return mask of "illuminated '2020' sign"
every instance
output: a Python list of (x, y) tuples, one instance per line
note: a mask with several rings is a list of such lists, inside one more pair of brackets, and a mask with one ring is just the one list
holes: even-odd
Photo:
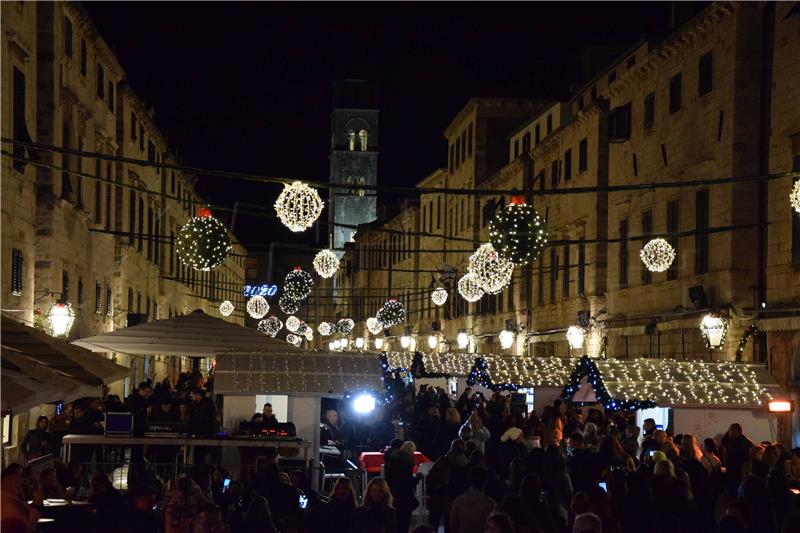
[(262, 284), (260, 285), (244, 285), (244, 296), (249, 298), (256, 295), (266, 297), (271, 297), (276, 295), (278, 290), (277, 285), (273, 284)]

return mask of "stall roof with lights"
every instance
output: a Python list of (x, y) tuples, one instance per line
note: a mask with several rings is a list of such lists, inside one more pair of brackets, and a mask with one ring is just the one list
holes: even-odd
[(199, 309), (191, 313), (165, 320), (145, 323), (77, 340), (72, 343), (95, 352), (117, 352), (132, 355), (153, 355), (216, 356), (227, 353), (259, 352), (266, 353), (291, 353), (300, 351), (283, 340), (269, 337), (255, 331), (209, 315)]
[(216, 393), (231, 394), (288, 394), (321, 395), (328, 394), (341, 395), (350, 390), (367, 389), (382, 390), (382, 371), (377, 354), (361, 353), (326, 353), (306, 352), (298, 353), (285, 351), (285, 353), (249, 353), (227, 354), (218, 358), (215, 373), (214, 389)]

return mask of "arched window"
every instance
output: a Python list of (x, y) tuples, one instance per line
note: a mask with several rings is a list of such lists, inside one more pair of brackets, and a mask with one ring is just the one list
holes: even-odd
[(355, 151), (355, 132), (353, 131), (348, 131), (347, 134), (347, 142), (348, 150), (351, 151)]
[(368, 133), (367, 131), (363, 129), (359, 131), (360, 147), (361, 151), (367, 151), (368, 147)]

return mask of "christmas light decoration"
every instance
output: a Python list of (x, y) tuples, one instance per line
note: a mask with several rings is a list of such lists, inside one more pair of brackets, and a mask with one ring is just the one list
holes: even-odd
[(795, 181), (789, 196), (790, 196), (790, 203), (792, 207), (798, 213), (800, 213), (800, 179)]
[(338, 341), (340, 349), (347, 349), (349, 346), (349, 341), (347, 338), (343, 338)]
[(342, 334), (346, 335), (350, 334), (355, 324), (353, 320), (349, 318), (345, 318), (339, 320), (336, 327), (337, 331)]
[(431, 296), (432, 301), (435, 305), (440, 306), (444, 304), (447, 300), (448, 294), (447, 290), (441, 287), (438, 287), (432, 291)]
[(330, 351), (334, 351), (337, 349), (338, 345), (336, 341), (330, 341), (328, 344), (328, 348)]
[(376, 350), (381, 350), (383, 346), (385, 340), (381, 337), (376, 337), (374, 340), (374, 345)]
[(647, 269), (652, 272), (664, 272), (671, 266), (676, 256), (674, 248), (664, 239), (660, 238), (656, 238), (651, 240), (644, 245), (640, 252), (640, 258)]
[(231, 315), (235, 309), (234, 305), (230, 301), (226, 300), (220, 304), (219, 309), (221, 315), (227, 317)]
[(388, 328), (394, 325), (400, 324), (404, 322), (406, 317), (405, 310), (403, 304), (396, 299), (389, 299), (378, 312), (376, 316), (377, 320), (384, 328)]
[(489, 234), (490, 242), (501, 257), (516, 265), (521, 265), (534, 261), (539, 257), (547, 242), (547, 235), (544, 220), (533, 207), (527, 204), (524, 196), (513, 196), (510, 204), (496, 214), (495, 218), (489, 222)]
[(500, 344), (502, 349), (509, 349), (513, 345), (515, 338), (514, 332), (508, 330), (504, 330), (500, 332), (499, 337)]
[(339, 259), (333, 251), (328, 249), (326, 249), (317, 253), (313, 261), (313, 265), (317, 273), (324, 278), (330, 278), (335, 274), (339, 267), (340, 263)]
[(378, 319), (374, 317), (369, 317), (366, 321), (366, 325), (369, 332), (373, 334), (379, 334), (384, 328)]
[(724, 344), (727, 331), (727, 321), (722, 317), (713, 313), (709, 313), (703, 317), (700, 327), (708, 349), (718, 349)]
[(293, 270), (287, 274), (284, 281), (283, 294), (296, 301), (301, 301), (308, 297), (313, 286), (313, 278), (309, 273), (302, 270), (300, 266), (295, 266)]
[(496, 294), (503, 290), (510, 283), (513, 272), (514, 264), (500, 256), (494, 248), (491, 243), (485, 243), (478, 248), (470, 257), (468, 271), (474, 275), (474, 279), (487, 294)]
[(300, 307), (300, 303), (292, 298), (285, 294), (282, 294), (279, 298), (278, 304), (281, 311), (287, 314), (292, 314), (297, 312)]
[(300, 347), (302, 343), (303, 338), (299, 336), (292, 333), (288, 333), (286, 337), (287, 342), (291, 344), (296, 347)]
[(364, 339), (360, 337), (355, 340), (355, 342), (356, 348), (360, 350), (363, 349), (364, 345)]
[(182, 263), (196, 270), (203, 271), (208, 271), (222, 264), (225, 260), (232, 248), (231, 242), (225, 227), (219, 220), (213, 217), (207, 208), (198, 208), (198, 215), (189, 219), (180, 230), (175, 240), (176, 251)]
[(603, 379), (597, 366), (593, 360), (587, 356), (583, 356), (572, 373), (569, 381), (561, 395), (568, 403), (580, 388), (582, 379), (586, 377), (588, 382), (592, 387), (594, 391), (596, 400), (603, 404), (606, 410), (613, 411), (628, 411), (652, 408), (656, 406), (655, 402), (651, 400), (628, 400), (620, 398), (615, 398), (610, 395), (603, 382)]
[(269, 312), (269, 305), (264, 297), (257, 295), (249, 299), (246, 305), (246, 309), (248, 313), (252, 318), (259, 319), (263, 318)]
[(741, 338), (737, 347), (735, 355), (735, 362), (741, 362), (744, 351), (748, 342), (750, 338), (758, 334), (760, 331), (756, 324), (751, 324), (747, 329)]
[(330, 323), (322, 321), (318, 326), (317, 330), (320, 335), (325, 336), (329, 336), (333, 331), (333, 327)]
[(300, 323), (297, 328), (295, 332), (296, 334), (305, 336), (307, 331), (312, 329), (303, 321), (300, 321)]
[(275, 203), (275, 210), (282, 223), (293, 232), (300, 232), (310, 228), (320, 215), (325, 204), (315, 190), (302, 182), (296, 181), (285, 186)]
[(272, 315), (266, 319), (262, 320), (258, 322), (257, 327), (258, 331), (273, 338), (277, 336), (277, 335), (283, 327), (282, 321), (275, 316)]
[(305, 336), (306, 340), (310, 342), (311, 341), (313, 340), (313, 328), (309, 327), (306, 327), (303, 334)]
[(75, 314), (70, 303), (58, 302), (52, 305), (47, 314), (50, 324), (52, 335), (58, 337), (67, 337), (75, 320)]
[(286, 318), (285, 325), (287, 330), (294, 333), (298, 332), (301, 322), (297, 317), (292, 315)]
[(460, 331), (457, 336), (457, 342), (459, 349), (466, 349), (469, 344), (470, 338), (469, 334), (464, 331)]
[(400, 343), (403, 349), (408, 349), (411, 343), (411, 337), (408, 335), (404, 335), (400, 337)]
[(460, 295), (469, 302), (475, 302), (481, 299), (484, 294), (484, 291), (475, 277), (473, 273), (467, 273), (458, 280), (458, 290)]
[(428, 340), (428, 345), (431, 350), (435, 350), (437, 346), (439, 341), (437, 336), (432, 334), (433, 335), (429, 335)]
[(573, 325), (568, 328), (566, 335), (570, 348), (575, 350), (582, 349), (585, 336), (585, 330), (579, 326)]

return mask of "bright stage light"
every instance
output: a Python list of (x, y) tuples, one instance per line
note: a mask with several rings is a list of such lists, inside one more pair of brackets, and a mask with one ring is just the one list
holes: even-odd
[(376, 400), (372, 395), (366, 394), (361, 394), (354, 399), (353, 404), (353, 408), (356, 413), (361, 414), (368, 414), (375, 410), (376, 404)]

